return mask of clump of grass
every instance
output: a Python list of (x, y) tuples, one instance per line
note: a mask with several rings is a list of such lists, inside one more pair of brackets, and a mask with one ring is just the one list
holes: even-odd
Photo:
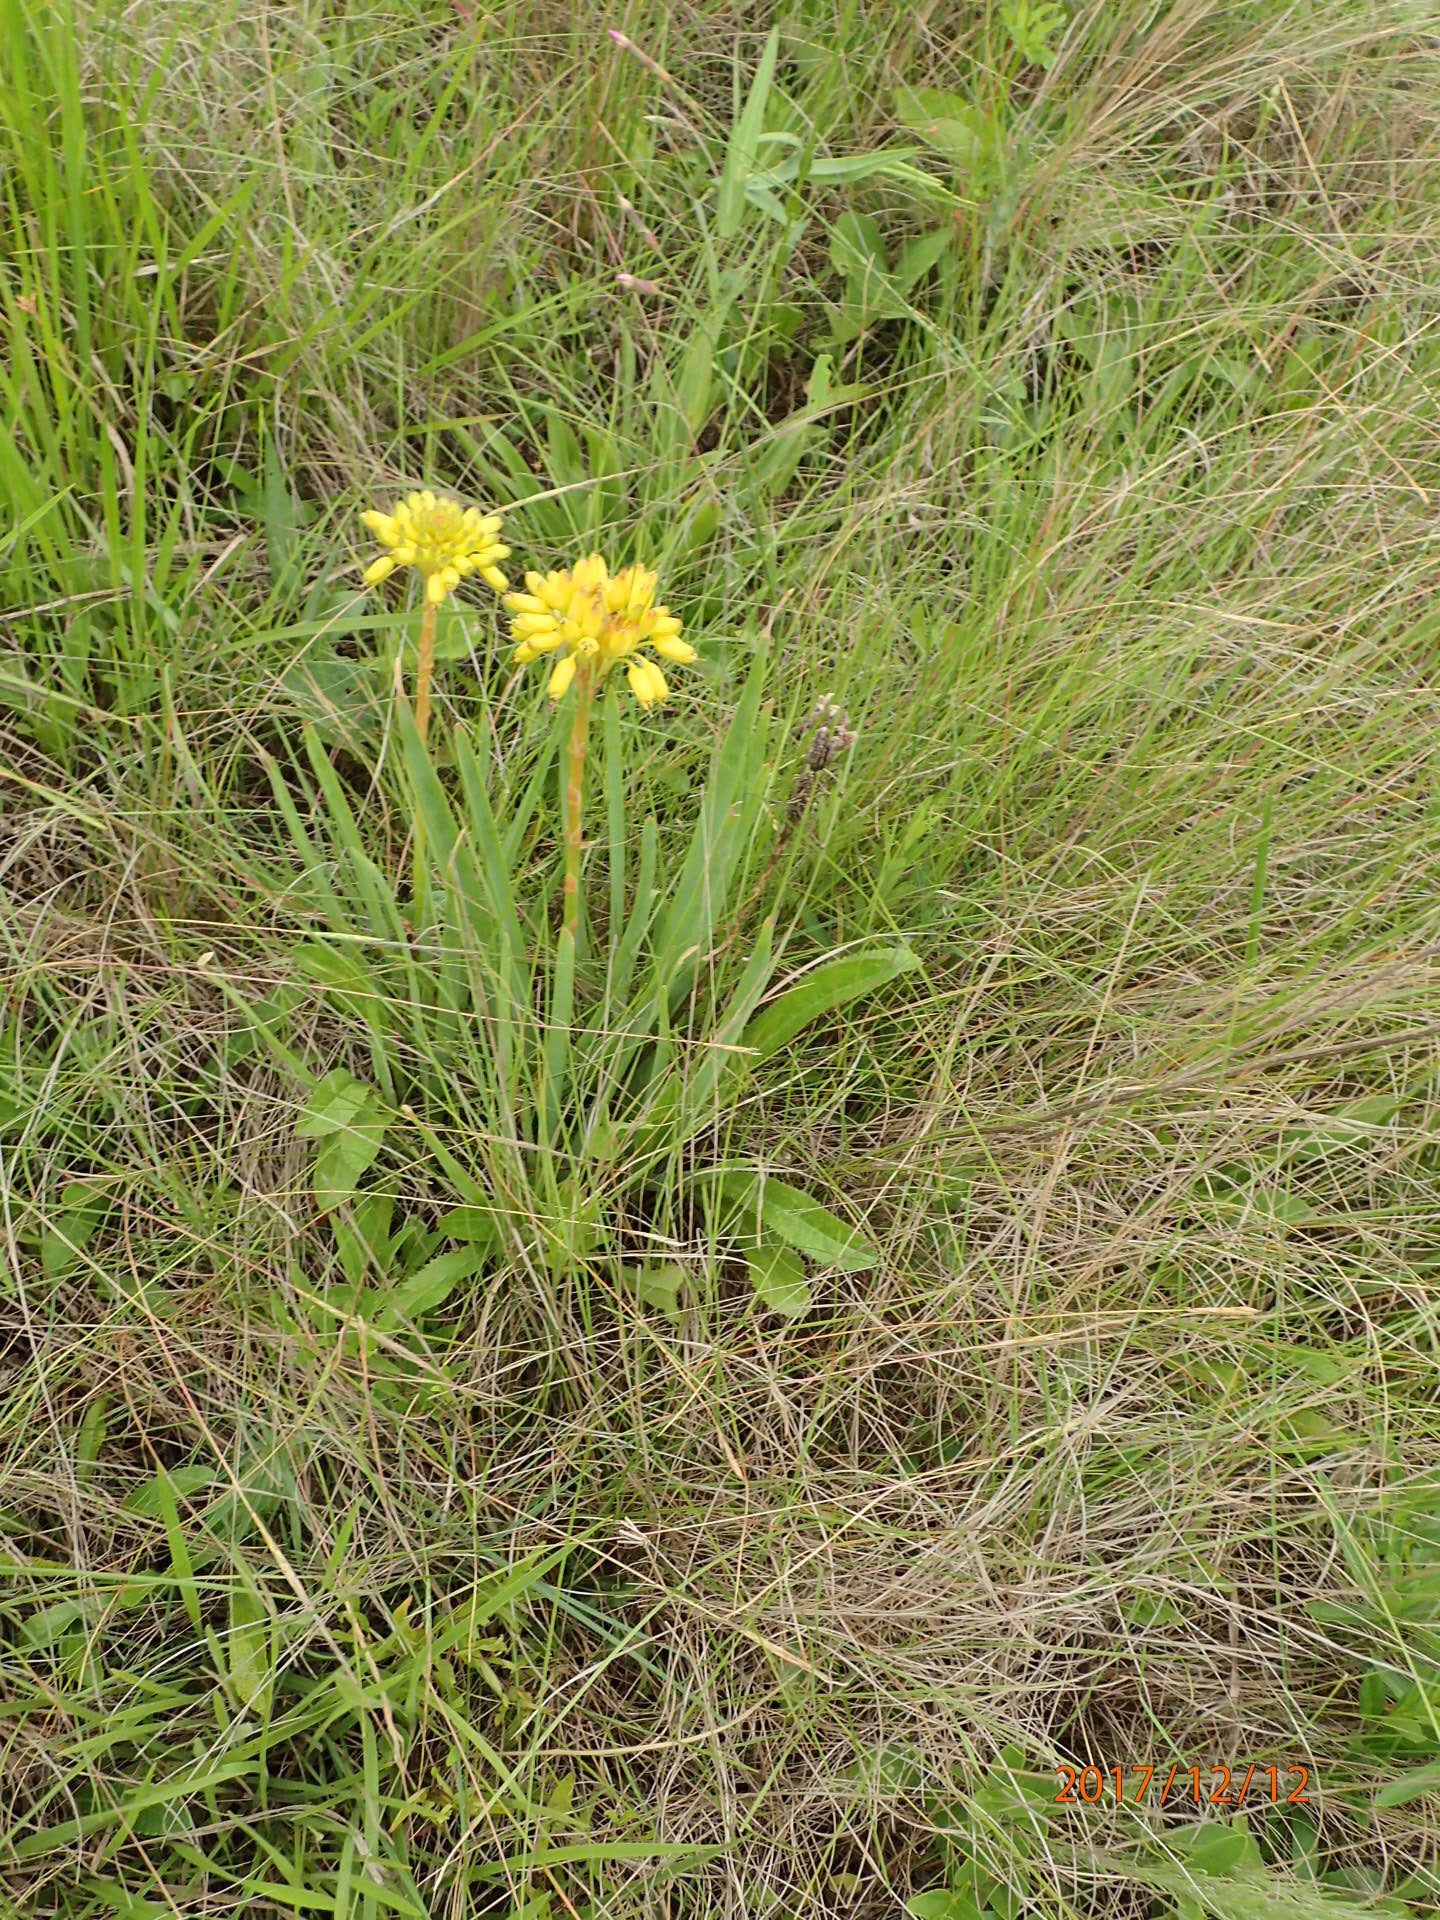
[[(1072, 9), (1029, 58), (1014, 12), (800, 5), (771, 27), (715, 6), (630, 11), (619, 46), (579, 10), (402, 5), (374, 11), (11, 10), (1, 132), (8, 171), (0, 780), (0, 1239), (7, 1366), (0, 1389), (0, 1901), (28, 1914), (881, 1914), (1415, 1912), (1436, 1905), (1435, 819), (1433, 282), (1437, 235), (1433, 45), (1400, 8)], [(412, 620), (356, 586), (355, 511), (418, 474), (507, 509), (507, 540), (529, 557), (644, 553), (701, 656), (642, 727), (600, 703), (569, 1006), (555, 976), (565, 860), (558, 771), (570, 716), (504, 658), (493, 604), (462, 580), (439, 627), (426, 749), (392, 692)], [(1054, 1766), (1243, 1765), (1312, 1766), (1308, 1806), (1057, 1806)], [(900, 947), (923, 962), (792, 1029), (786, 1001)], [(804, 794), (817, 686), (857, 736)], [(769, 917), (777, 971), (731, 1034), (722, 1028)], [(659, 948), (689, 974), (635, 1031)], [(622, 942), (647, 884), (656, 907), (628, 963)]]

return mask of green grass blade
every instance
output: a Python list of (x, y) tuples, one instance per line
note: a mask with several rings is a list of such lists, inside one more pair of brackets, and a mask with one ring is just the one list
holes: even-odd
[(734, 125), (728, 144), (719, 190), (716, 219), (717, 231), (722, 240), (730, 240), (738, 233), (744, 217), (746, 185), (757, 166), (758, 149), (778, 56), (780, 31), (778, 26), (771, 29), (762, 52), (745, 104)]

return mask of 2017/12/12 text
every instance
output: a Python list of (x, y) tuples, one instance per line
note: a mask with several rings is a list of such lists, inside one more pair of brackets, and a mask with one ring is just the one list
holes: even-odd
[(1221, 1765), (1205, 1768), (1197, 1765), (1185, 1770), (1177, 1762), (1167, 1769), (1148, 1766), (1102, 1768), (1094, 1765), (1079, 1768), (1063, 1765), (1056, 1767), (1061, 1786), (1054, 1799), (1061, 1804), (1095, 1804), (1107, 1796), (1119, 1803), (1135, 1805), (1157, 1794), (1161, 1807), (1172, 1801), (1239, 1809), (1246, 1804), (1267, 1800), (1272, 1804), (1308, 1804), (1311, 1769), (1299, 1763), (1289, 1767), (1251, 1765), (1244, 1770)]

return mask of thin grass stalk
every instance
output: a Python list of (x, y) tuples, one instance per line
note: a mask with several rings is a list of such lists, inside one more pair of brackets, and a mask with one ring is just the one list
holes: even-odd
[(423, 745), (427, 740), (430, 705), (430, 687), (433, 674), (434, 652), (438, 614), (438, 605), (430, 600), (427, 594), (424, 600), (419, 634), (415, 705), (416, 728)]
[(593, 678), (588, 666), (581, 666), (576, 678), (571, 729), (567, 752), (566, 805), (565, 816), (565, 866), (563, 888), (563, 926), (574, 936), (578, 937), (580, 902), (584, 777), (594, 690)]

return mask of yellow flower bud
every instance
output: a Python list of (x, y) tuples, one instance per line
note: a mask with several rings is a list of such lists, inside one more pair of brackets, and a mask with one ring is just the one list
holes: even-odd
[(557, 701), (563, 697), (573, 681), (576, 670), (576, 660), (574, 655), (567, 655), (558, 662), (549, 679), (547, 691), (552, 701)]

